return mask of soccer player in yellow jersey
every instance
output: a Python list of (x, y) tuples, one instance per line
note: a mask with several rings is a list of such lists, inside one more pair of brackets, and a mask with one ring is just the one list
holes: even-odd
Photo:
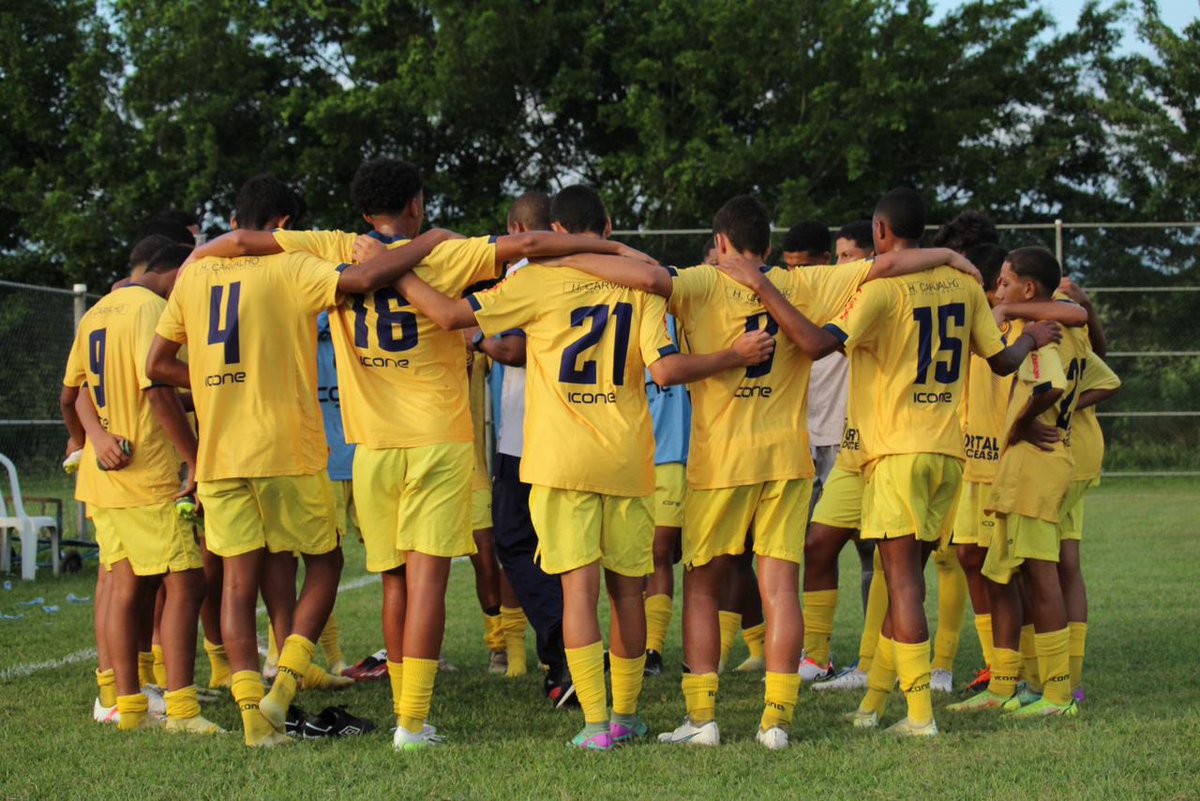
[[(408, 278), (403, 284), (413, 302), (447, 327), (464, 327), (477, 322), (486, 334), (521, 328), (527, 336), (527, 408), (522, 478), (533, 485), (529, 506), (540, 543), (540, 560), (547, 572), (561, 574), (564, 598), (563, 633), (568, 662), (586, 723), (571, 744), (586, 750), (605, 750), (648, 733), (636, 712), (644, 671), (646, 622), (643, 601), (644, 577), (652, 572), (654, 444), (642, 373), (644, 365), (660, 387), (694, 381), (721, 370), (760, 363), (773, 348), (766, 332), (747, 332), (736, 345), (703, 355), (681, 355), (666, 333), (663, 300), (568, 268), (552, 268), (534, 263), (517, 270), (494, 289), (454, 302)], [(568, 193), (569, 213), (556, 197), (551, 216), (574, 219), (597, 240), (611, 228), (602, 201), (594, 190), (574, 186)], [(610, 720), (606, 699), (603, 646), (596, 611), (602, 567), (613, 613), (610, 646), (614, 719)]]
[[(747, 531), (753, 521), (759, 584), (766, 620), (764, 711), (756, 737), (769, 750), (787, 747), (789, 726), (801, 683), (798, 671), (803, 633), (798, 584), (813, 467), (807, 443), (806, 396), (811, 356), (785, 337), (767, 362), (750, 368), (727, 370), (692, 386), (693, 422), (683, 538), (685, 660), (691, 671), (682, 678), (688, 717), (680, 727), (659, 737), (663, 742), (716, 746), (721, 740), (715, 717), (720, 641), (717, 600), (732, 559), (744, 551)], [(949, 251), (915, 251), (887, 255), (873, 262), (787, 271), (763, 267), (769, 253), (770, 223), (764, 206), (751, 196), (731, 198), (714, 217), (713, 227), (721, 259), (721, 270), (703, 266), (680, 271), (648, 270), (628, 260), (578, 257), (568, 260), (603, 278), (669, 295), (669, 308), (681, 322), (694, 349), (702, 351), (727, 347), (744, 331), (778, 332), (776, 318), (763, 299), (770, 294), (792, 313), (799, 315), (793, 301), (822, 321), (838, 311), (861, 283), (873, 278), (923, 269), (954, 257)]]
[[(199, 549), (191, 526), (177, 517), (174, 500), (180, 495), (179, 466), (186, 459), (190, 481), (195, 465), (195, 439), (175, 389), (151, 382), (144, 369), (158, 319), (190, 247), (170, 244), (151, 257), (138, 278), (106, 295), (82, 318), (66, 368), (64, 401), (85, 385), (95, 413), (83, 416), (88, 435), (80, 468), (78, 497), (90, 506), (103, 567), (110, 572), (105, 593), (105, 651), (115, 671), (116, 708), (121, 731), (137, 729), (155, 722), (148, 714), (148, 698), (139, 691), (138, 644), (143, 608), (151, 605), (160, 580), (167, 588), (161, 635), (166, 659), (166, 729), (179, 732), (216, 733), (223, 730), (201, 716), (193, 676), (196, 648), (196, 628), (204, 586)], [(130, 463), (117, 471), (100, 467), (97, 456), (110, 450), (115, 437), (131, 443)]]
[[(233, 696), (241, 709), (246, 745), (265, 746), (288, 742), (283, 732), (286, 713), (299, 681), (310, 671), (314, 645), (332, 608), (342, 561), (334, 515), (333, 493), (325, 470), (327, 452), (317, 394), (316, 317), (321, 310), (333, 308), (341, 295), (365, 292), (389, 283), (424, 257), (443, 236), (433, 235), (360, 266), (343, 268), (309, 255), (291, 254), (262, 258), (204, 258), (191, 262), (179, 277), (158, 325), (146, 367), (150, 380), (192, 389), (200, 431), (196, 473), (198, 498), (205, 508), (208, 547), (224, 560), (222, 631), (231, 666)], [(269, 230), (286, 225), (296, 214), (300, 203), (288, 187), (269, 175), (251, 178), (239, 191), (235, 222), (242, 229)], [(260, 585), (271, 617), (292, 616), (280, 658), (279, 671), (270, 695), (264, 698), (256, 644), (255, 607)], [(299, 599), (295, 599), (295, 552), (304, 556), (307, 571)], [(188, 364), (177, 360), (182, 345), (188, 345)], [(263, 585), (264, 572), (279, 580)]]

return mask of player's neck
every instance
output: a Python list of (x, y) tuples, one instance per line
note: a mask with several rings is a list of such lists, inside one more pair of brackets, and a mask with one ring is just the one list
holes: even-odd
[(413, 239), (419, 232), (419, 222), (405, 217), (385, 218), (375, 217), (373, 221), (374, 231), (383, 236), (394, 239)]

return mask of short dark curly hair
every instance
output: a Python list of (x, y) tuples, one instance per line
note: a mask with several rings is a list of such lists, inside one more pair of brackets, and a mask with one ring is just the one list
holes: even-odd
[(366, 161), (358, 168), (352, 180), (350, 189), (352, 202), (363, 215), (393, 215), (402, 213), (409, 203), (423, 191), (423, 184), (418, 168), (409, 163), (398, 159), (380, 157)]
[(934, 235), (933, 245), (948, 248), (964, 254), (977, 245), (988, 243), (999, 243), (999, 233), (995, 225), (983, 211), (968, 209), (963, 211), (950, 221), (942, 225)]
[(287, 184), (270, 174), (260, 174), (249, 179), (243, 184), (238, 193), (235, 204), (235, 214), (238, 227), (247, 230), (264, 230), (269, 223), (278, 218), (288, 216), (290, 224), (295, 225), (303, 211), (303, 205), (298, 195)]

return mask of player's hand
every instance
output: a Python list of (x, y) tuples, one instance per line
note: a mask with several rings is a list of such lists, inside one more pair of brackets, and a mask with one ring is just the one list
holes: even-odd
[(656, 266), (660, 264), (656, 259), (641, 251), (621, 243), (617, 243), (617, 255), (622, 257), (644, 262), (650, 265)]
[(69, 458), (74, 453), (82, 449), (85, 444), (81, 441), (77, 440), (73, 438), (69, 438), (66, 445), (65, 453), (65, 457)]
[(949, 266), (972, 277), (978, 284), (983, 285), (983, 280), (982, 275), (975, 265), (964, 256), (956, 254), (955, 258), (950, 259)]
[(764, 279), (761, 269), (761, 262), (756, 259), (752, 259), (737, 253), (727, 253), (718, 263), (717, 268), (738, 283), (756, 291)]
[(1090, 296), (1069, 277), (1064, 276), (1061, 281), (1057, 291), (1067, 295), (1073, 301), (1086, 308), (1091, 308), (1091, 303)]
[(1046, 345), (1062, 341), (1062, 329), (1057, 323), (1050, 321), (1038, 321), (1025, 326), (1023, 334), (1029, 335), (1035, 344), (1035, 348), (1040, 348)]
[(1061, 438), (1060, 432), (1056, 427), (1043, 424), (1034, 419), (1023, 423), (1019, 423), (1014, 427), (1011, 439), (1011, 443), (1023, 441), (1028, 442), (1043, 451), (1052, 451), (1055, 445), (1060, 442)]
[(352, 244), (351, 251), (352, 258), (355, 263), (361, 264), (373, 257), (381, 254), (386, 250), (386, 246), (377, 239), (366, 235), (359, 235)]
[(744, 332), (736, 339), (731, 348), (739, 357), (743, 366), (751, 366), (760, 364), (770, 358), (775, 348), (775, 338), (763, 330)]
[(106, 470), (111, 471), (121, 470), (128, 466), (131, 461), (131, 455), (124, 450), (121, 445), (122, 439), (104, 431), (96, 437), (93, 444), (97, 460)]
[[(197, 490), (196, 473), (196, 465), (191, 462), (185, 462), (186, 471), (181, 490), (174, 495), (175, 500), (189, 496), (194, 496)], [(197, 499), (197, 514), (199, 514), (199, 502)]]

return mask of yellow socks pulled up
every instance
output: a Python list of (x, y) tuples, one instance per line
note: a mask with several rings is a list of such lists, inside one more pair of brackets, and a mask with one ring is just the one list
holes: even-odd
[(838, 589), (807, 591), (803, 593), (804, 635), (804, 649), (808, 657), (819, 665), (824, 666), (829, 662), (831, 637), (838, 598)]
[(951, 671), (956, 657), (965, 613), (968, 590), (965, 574), (953, 550), (946, 548), (934, 553), (934, 560), (938, 575), (938, 621), (934, 644), (932, 668)]
[(1070, 675), (1069, 644), (1069, 629), (1065, 628), (1057, 631), (1035, 634), (1035, 644), (1039, 669), (1043, 683), (1043, 698), (1047, 701), (1061, 706), (1070, 703), (1072, 699)]
[(990, 666), (993, 664), (994, 655), (992, 628), (992, 619), (990, 614), (976, 615), (974, 622), (981, 648), (985, 665)]
[(202, 643), (210, 663), (210, 677), (208, 685), (211, 688), (230, 688), (232, 674), (228, 658), (223, 645), (215, 644), (205, 638)]
[(1043, 685), (1039, 670), (1033, 624), (1022, 626), (1020, 640), (1020, 649), (1022, 656), (1022, 676), (1031, 691), (1041, 694)]
[(110, 709), (117, 704), (117, 695), (115, 675), (115, 670), (111, 668), (103, 671), (96, 669), (95, 674), (98, 691), (98, 698), (102, 707)]
[(231, 676), (231, 687), (234, 700), (238, 704), (243, 724), (245, 745), (253, 747), (269, 747), (288, 743), (289, 740), (285, 734), (276, 731), (272, 723), (265, 718), (260, 709), (260, 704), (263, 698), (262, 675), (256, 671), (238, 671)]
[(493, 653), (505, 650), (505, 646), (501, 614), (498, 610), (495, 614), (481, 613), (483, 624), (483, 640), (486, 650)]
[(1068, 626), (1069, 638), (1069, 652), (1071, 687), (1073, 691), (1079, 689), (1082, 685), (1083, 668), (1087, 631), (1087, 622), (1070, 622)]
[(801, 684), (801, 679), (799, 673), (776, 673), (768, 671), (765, 676), (764, 709), (760, 722), (760, 729), (765, 731), (773, 727), (789, 729)]
[(418, 734), (423, 730), (431, 705), (433, 691), (438, 670), (438, 660), (407, 657), (403, 658), (403, 680), (401, 690), (399, 723), (409, 733)]
[(645, 660), (645, 654), (629, 659), (618, 656), (610, 651), (610, 677), (612, 688), (612, 711), (614, 715), (631, 716), (636, 714), (638, 701), (643, 683)]
[(507, 664), (506, 677), (517, 677), (527, 674), (527, 658), (525, 642), (525, 633), (527, 625), (527, 619), (521, 607), (511, 607), (501, 606), (500, 613), (504, 645), (507, 657)]
[(720, 652), (718, 672), (722, 672), (728, 658), (732, 651), (736, 635), (741, 627), (742, 614), (736, 612), (720, 611), (718, 615), (720, 636)]
[(717, 673), (708, 673), (704, 674), (683, 674), (681, 684), (688, 716), (692, 723), (697, 726), (701, 726), (715, 719), (716, 700), (719, 687), (719, 678)]
[(919, 726), (929, 723), (933, 718), (930, 682), (931, 665), (930, 660), (930, 645), (927, 640), (920, 643), (905, 643), (894, 641), (896, 668), (901, 690), (905, 693), (908, 710), (907, 716), (910, 723)]
[(346, 663), (340, 647), (340, 627), (336, 617), (332, 612), (318, 639), (318, 644), (322, 650), (325, 662), (330, 673), (339, 674), (346, 668)]
[(883, 623), (888, 607), (887, 587), (877, 549), (876, 549), (874, 570), (872, 575), (860, 644), (858, 669), (865, 673), (869, 673), (873, 663)]
[(154, 684), (165, 689), (167, 686), (167, 675), (164, 652), (162, 646), (153, 643), (152, 648), (153, 661), (152, 670), (154, 678)]
[(569, 670), (576, 689), (576, 693), (583, 711), (586, 724), (606, 723), (609, 719), (607, 705), (607, 690), (604, 677), (603, 660), (603, 644), (599, 641), (579, 648), (565, 648)]
[(148, 714), (148, 698), (140, 692), (138, 694), (118, 696), (116, 703), (120, 717), (118, 723), (118, 731), (131, 731), (151, 724), (152, 719)]
[(647, 624), (646, 646), (647, 650), (655, 651), (661, 654), (665, 644), (665, 639), (672, 615), (673, 598), (665, 593), (645, 597), (645, 608)]
[(992, 693), (1006, 698), (1010, 697), (1015, 693), (1021, 667), (1022, 654), (1018, 651), (1001, 647), (993, 650), (993, 660), (990, 664), (990, 678), (988, 689)]
[(268, 620), (268, 649), (264, 665), (268, 673), (274, 671), (277, 666), (279, 658), (279, 652), (278, 645), (273, 627)]
[(765, 658), (765, 630), (766, 632), (765, 621), (753, 626), (742, 629), (742, 637), (751, 658)]
[(199, 716), (201, 712), (195, 684), (175, 691), (164, 691), (164, 699), (166, 707), (166, 713), (168, 720), (181, 720)]
[(392, 703), (393, 711), (398, 726), (401, 714), (401, 703), (403, 684), (403, 663), (387, 660), (387, 670), (392, 693)]
[[(881, 633), (877, 637), (877, 642), (874, 652), (874, 658), (868, 671), (867, 691), (859, 706), (859, 711), (864, 713), (875, 712), (881, 717), (884, 713), (897, 679), (894, 642)], [(862, 666), (860, 660), (860, 671)]]
[(283, 732), (287, 711), (296, 694), (300, 680), (304, 678), (310, 667), (315, 649), (315, 644), (302, 635), (292, 634), (285, 641), (279, 656), (278, 671), (270, 691), (261, 701), (259, 705), (262, 713), (278, 731)]
[(155, 684), (154, 670), (154, 655), (151, 650), (146, 652), (139, 652), (137, 658), (138, 666), (139, 686), (147, 686)]

